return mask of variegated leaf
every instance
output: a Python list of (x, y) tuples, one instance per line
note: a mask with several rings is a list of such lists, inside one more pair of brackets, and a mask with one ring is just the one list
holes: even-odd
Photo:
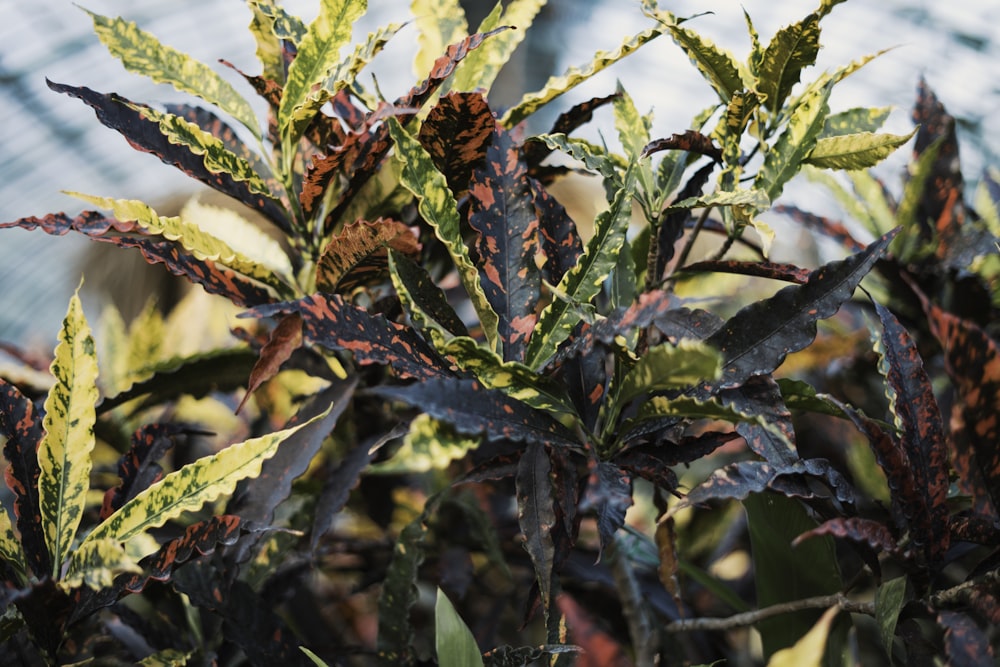
[(398, 156), (404, 161), (402, 184), (419, 199), (419, 212), (433, 228), (437, 237), (447, 247), (471, 302), (477, 313), (489, 346), (495, 350), (499, 347), (498, 327), (499, 319), (486, 297), (481, 285), (478, 269), (471, 261), (461, 233), (457, 204), (449, 189), (443, 175), (436, 169), (425, 149), (392, 117), (388, 121)]
[(823, 130), (819, 136), (819, 139), (865, 132), (875, 133), (882, 127), (892, 110), (892, 107), (871, 108), (855, 107), (842, 112), (829, 115), (825, 121)]
[(759, 210), (765, 209), (771, 204), (767, 194), (763, 190), (755, 189), (744, 190), (739, 189), (731, 192), (715, 191), (707, 195), (687, 198), (673, 203), (666, 210), (671, 211), (698, 208), (730, 206), (741, 206)]
[(275, 25), (278, 20), (277, 14), (279, 10), (273, 0), (248, 0), (248, 5), (252, 13), (252, 17), (249, 29), (256, 42), (256, 55), (262, 67), (262, 78), (280, 83), (284, 82), (285, 69), (281, 40), (275, 30)]
[(639, 360), (623, 379), (617, 393), (617, 400), (624, 404), (642, 395), (677, 389), (715, 380), (721, 373), (722, 358), (718, 352), (704, 342), (688, 339), (681, 339), (677, 345), (663, 344), (651, 348)]
[(465, 13), (459, 0), (411, 0), (410, 11), (415, 18), (414, 23), (418, 33), (418, 51), (413, 63), (414, 74), (421, 79), (426, 76), (434, 63), (445, 51), (448, 45), (458, 41), (468, 34), (468, 25)]
[(395, 474), (402, 473), (420, 473), (432, 470), (445, 470), (452, 461), (460, 459), (480, 444), (480, 438), (461, 435), (444, 422), (438, 420), (426, 414), (422, 414), (413, 420), (400, 448), (394, 452), (390, 459), (370, 466), (366, 472)]
[(705, 37), (694, 31), (671, 22), (668, 27), (674, 40), (681, 48), (713, 88), (723, 104), (728, 104), (734, 94), (746, 87), (740, 73), (739, 64), (731, 52), (718, 46)]
[(211, 68), (183, 53), (161, 43), (153, 35), (138, 28), (135, 23), (118, 18), (112, 19), (88, 12), (92, 17), (96, 33), (112, 55), (121, 60), (127, 70), (150, 78), (157, 83), (166, 83), (181, 91), (195, 95), (218, 107), (237, 120), (253, 133), (258, 140), (262, 137), (258, 122), (251, 106), (233, 87)]
[(583, 163), (586, 168), (597, 172), (605, 178), (610, 179), (614, 182), (620, 182), (620, 177), (615, 167), (626, 166), (601, 147), (582, 139), (570, 138), (563, 134), (545, 134), (532, 137), (532, 140), (542, 142), (549, 148), (553, 150), (561, 150), (571, 157)]
[(493, 114), (482, 94), (478, 92), (466, 93), (452, 92), (440, 98), (430, 110), (420, 128), (418, 139), (428, 152), (437, 168), (446, 178), (449, 186), (457, 198), (469, 188), (469, 181), (474, 170), (481, 167), (492, 141), (497, 141), (494, 137), (496, 122)]
[(318, 17), (309, 25), (306, 33), (299, 44), (296, 56), (288, 68), (287, 77), (278, 112), (279, 131), (286, 155), (294, 154), (294, 147), (306, 125), (316, 112), (308, 106), (310, 94), (325, 83), (340, 60), (340, 50), (350, 40), (353, 23), (363, 15), (367, 8), (367, 0), (322, 0)]
[(407, 226), (397, 221), (381, 219), (371, 222), (361, 221), (345, 226), (341, 233), (332, 239), (321, 256), (317, 267), (316, 286), (318, 290), (329, 293), (347, 293), (357, 287), (371, 282), (386, 268), (388, 261), (387, 255), (390, 248), (405, 255), (417, 255), (421, 245)]
[(67, 588), (83, 586), (98, 590), (112, 586), (116, 577), (122, 573), (141, 573), (141, 568), (130, 558), (121, 544), (113, 538), (103, 538), (98, 540), (86, 540), (73, 551), (69, 561), (67, 572), (61, 583)]
[(497, 3), (493, 12), (485, 18), (476, 31), (484, 33), (503, 26), (510, 26), (514, 30), (507, 30), (495, 36), (463, 61), (456, 70), (450, 89), (465, 92), (480, 90), (489, 91), (501, 69), (524, 38), (539, 10), (546, 4), (547, 0), (511, 0), (500, 14), (501, 3)]
[(525, 358), (526, 365), (537, 370), (543, 367), (555, 353), (561, 343), (567, 339), (579, 320), (574, 304), (588, 304), (599, 292), (603, 283), (616, 263), (617, 255), (623, 244), (631, 214), (632, 195), (635, 184), (634, 172), (630, 169), (626, 174), (624, 184), (616, 193), (609, 209), (600, 214), (595, 223), (595, 233), (588, 243), (584, 254), (576, 265), (565, 274), (556, 289), (556, 297), (543, 311), (531, 336)]
[(514, 106), (505, 113), (500, 122), (505, 128), (511, 128), (550, 102), (636, 50), (640, 47), (663, 33), (664, 27), (657, 26), (625, 39), (615, 51), (597, 51), (591, 62), (582, 68), (572, 67), (561, 76), (550, 78), (541, 90), (526, 95)]
[(908, 135), (882, 134), (863, 132), (818, 139), (814, 147), (804, 159), (803, 162), (823, 168), (855, 170), (868, 168), (878, 164), (911, 138), (916, 132), (916, 128)]
[(435, 283), (425, 268), (400, 253), (389, 251), (389, 265), (392, 281), (401, 302), (413, 323), (420, 328), (423, 335), (440, 351), (450, 339), (456, 336), (468, 336), (469, 333), (465, 325), (449, 303), (445, 294)]
[(14, 532), (9, 515), (5, 509), (0, 509), (0, 559), (10, 566), (17, 575), (22, 586), (27, 582), (27, 570), (25, 557), (20, 542)]
[(329, 410), (297, 426), (231, 445), (217, 453), (197, 460), (167, 475), (161, 480), (140, 493), (94, 529), (81, 544), (81, 548), (89, 543), (107, 539), (125, 542), (186, 512), (199, 509), (202, 505), (232, 492), (239, 480), (258, 475), (264, 461), (274, 455), (282, 442), (299, 430), (328, 414)]
[(68, 556), (83, 514), (87, 492), (90, 488), (91, 452), (96, 444), (93, 430), (96, 419), (95, 405), (98, 399), (96, 382), (98, 373), (95, 345), (78, 296), (74, 294), (70, 301), (50, 370), (56, 381), (45, 402), (44, 435), (37, 451), (40, 469), (39, 492), (42, 523), (52, 561), (52, 578), (60, 578), (62, 564)]
[(758, 90), (766, 96), (763, 103), (770, 111), (775, 112), (781, 109), (793, 86), (798, 83), (802, 69), (814, 64), (820, 48), (820, 33), (819, 16), (815, 12), (797, 23), (784, 27), (776, 33), (764, 51), (757, 79)]

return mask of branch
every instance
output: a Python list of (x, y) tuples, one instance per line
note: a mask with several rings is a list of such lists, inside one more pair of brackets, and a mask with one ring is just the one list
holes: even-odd
[(874, 602), (862, 602), (852, 601), (842, 593), (814, 597), (777, 604), (757, 610), (746, 612), (723, 618), (706, 618), (684, 619), (672, 622), (665, 627), (665, 631), (675, 633), (702, 630), (727, 630), (752, 625), (762, 620), (781, 614), (810, 609), (826, 609), (833, 606), (850, 613), (858, 613), (874, 616), (875, 608)]

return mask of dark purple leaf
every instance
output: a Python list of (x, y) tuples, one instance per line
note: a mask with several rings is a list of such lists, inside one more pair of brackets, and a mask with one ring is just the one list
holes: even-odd
[(795, 434), (790, 411), (785, 405), (778, 384), (770, 376), (756, 376), (750, 378), (741, 386), (720, 391), (716, 397), (722, 404), (740, 413), (757, 416), (764, 420), (766, 425), (751, 421), (741, 422), (736, 425), (736, 430), (746, 441), (749, 448), (770, 463), (778, 465), (791, 465), (799, 459), (795, 446)]
[(826, 521), (817, 527), (798, 536), (792, 544), (796, 546), (803, 541), (812, 537), (826, 535), (850, 540), (868, 546), (876, 552), (890, 554), (898, 553), (898, 547), (896, 539), (889, 528), (885, 524), (874, 520), (856, 517), (839, 517)]
[[(568, 135), (578, 128), (592, 119), (594, 111), (618, 98), (620, 94), (616, 93), (608, 96), (590, 99), (574, 106), (569, 110), (559, 115), (548, 134), (564, 134)], [(525, 160), (530, 169), (534, 170), (553, 150), (541, 141), (531, 141), (524, 146)]]
[(937, 620), (939, 625), (945, 629), (944, 637), (945, 651), (949, 667), (991, 667), (995, 665), (993, 650), (988, 637), (972, 618), (962, 612), (944, 610), (939, 612)]
[(531, 441), (519, 461), (515, 482), (519, 523), (524, 541), (523, 545), (532, 560), (542, 602), (546, 610), (550, 609), (555, 550), (551, 534), (556, 520), (553, 504), (550, 474), (551, 465), (544, 445), (537, 441)]
[(711, 138), (693, 130), (688, 130), (682, 133), (676, 133), (667, 138), (658, 139), (651, 142), (643, 149), (641, 156), (645, 157), (654, 153), (666, 150), (676, 150), (695, 153), (710, 157), (716, 162), (722, 163), (722, 150), (714, 145)]
[(397, 277), (403, 284), (416, 309), (424, 313), (454, 336), (470, 336), (467, 328), (448, 301), (446, 295), (437, 285), (424, 267), (402, 254), (390, 252)]
[(853, 491), (845, 479), (824, 459), (799, 460), (791, 465), (777, 466), (764, 461), (740, 461), (714, 471), (707, 480), (691, 490), (683, 502), (685, 506), (700, 504), (710, 500), (729, 499), (742, 499), (768, 489), (773, 489), (786, 495), (806, 498), (823, 497), (819, 493), (809, 488), (808, 484), (798, 483), (810, 478), (822, 481), (842, 502), (853, 503), (854, 499)]
[(174, 446), (174, 437), (186, 431), (183, 427), (172, 424), (148, 424), (141, 427), (132, 435), (130, 450), (120, 457), (117, 469), (120, 484), (106, 492), (100, 514), (101, 520), (105, 519), (138, 494), (160, 479), (164, 473), (162, 468), (157, 462)]
[(546, 260), (541, 269), (544, 279), (551, 284), (557, 285), (565, 273), (575, 266), (583, 251), (583, 245), (574, 223), (562, 205), (535, 180), (531, 178), (534, 205), (539, 222), (539, 231), (542, 249)]
[(592, 461), (584, 493), (580, 505), (580, 510), (584, 512), (593, 511), (596, 516), (600, 545), (598, 558), (612, 541), (616, 532), (624, 525), (626, 512), (633, 503), (632, 494), (632, 479), (629, 473), (612, 463), (600, 461)]
[[(676, 242), (681, 238), (685, 229), (692, 220), (691, 210), (682, 208), (670, 211), (661, 218), (657, 232), (655, 247), (650, 249), (655, 253), (655, 268), (651, 277), (645, 281), (649, 284), (657, 283), (666, 277), (666, 268), (674, 255)], [(701, 195), (703, 189), (715, 167), (715, 163), (709, 163), (696, 171), (688, 180), (675, 197), (675, 202)]]
[(810, 271), (791, 264), (777, 263), (766, 261), (709, 260), (686, 265), (683, 269), (684, 273), (708, 272), (727, 273), (772, 279), (801, 284), (805, 283), (810, 275)]

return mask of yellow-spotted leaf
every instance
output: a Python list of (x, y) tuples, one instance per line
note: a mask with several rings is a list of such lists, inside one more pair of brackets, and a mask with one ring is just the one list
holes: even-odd
[(10, 517), (6, 510), (0, 507), (0, 559), (9, 565), (17, 575), (22, 585), (27, 582), (27, 571), (24, 554), (19, 540), (14, 532)]
[(141, 572), (141, 568), (130, 558), (121, 544), (114, 539), (105, 538), (98, 540), (87, 540), (72, 552), (66, 574), (61, 583), (68, 588), (85, 585), (93, 589), (99, 589), (112, 586), (115, 576), (125, 572)]
[[(209, 261), (218, 263), (270, 287), (281, 297), (292, 297), (294, 292), (285, 279), (257, 258), (251, 258), (233, 248), (225, 241), (203, 230), (200, 226), (186, 221), (181, 217), (159, 216), (151, 207), (140, 201), (105, 198), (71, 192), (71, 195), (113, 212), (116, 219), (127, 222), (137, 222), (147, 233), (161, 236), (168, 240), (178, 242), (186, 252), (201, 261)], [(275, 259), (269, 253), (267, 259)]]
[(319, 15), (309, 26), (298, 47), (297, 55), (288, 68), (287, 79), (278, 112), (279, 128), (286, 154), (290, 153), (312, 115), (305, 108), (310, 94), (325, 83), (340, 61), (340, 49), (350, 41), (353, 23), (363, 15), (367, 8), (367, 0), (321, 0)]
[(498, 349), (498, 316), (493, 310), (482, 289), (478, 270), (471, 261), (461, 233), (457, 204), (447, 184), (445, 177), (435, 168), (432, 160), (421, 144), (403, 128), (395, 118), (389, 118), (388, 123), (396, 148), (396, 155), (404, 163), (400, 181), (419, 201), (418, 207), (421, 214), (434, 229), (436, 235), (447, 247), (471, 302), (477, 313), (489, 346), (493, 350)]
[(418, 51), (414, 61), (414, 73), (418, 79), (423, 79), (428, 75), (436, 59), (445, 53), (448, 46), (459, 41), (468, 35), (468, 25), (464, 11), (459, 0), (411, 0), (411, 14), (415, 17), (414, 23), (418, 32)]
[(329, 410), (300, 425), (229, 446), (215, 454), (195, 461), (169, 474), (137, 495), (95, 528), (80, 546), (106, 539), (125, 542), (186, 512), (196, 510), (206, 503), (231, 493), (240, 480), (257, 476), (264, 461), (274, 455), (282, 442), (304, 427), (323, 418), (329, 413)]
[(701, 196), (684, 199), (669, 206), (666, 210), (671, 211), (696, 208), (731, 206), (743, 206), (758, 209), (768, 208), (770, 201), (765, 191), (754, 189), (744, 190), (740, 189), (731, 192), (717, 191)]
[(500, 12), (502, 5), (498, 1), (493, 12), (485, 18), (476, 31), (484, 34), (503, 26), (512, 26), (515, 30), (506, 30), (495, 35), (470, 54), (460, 63), (455, 72), (451, 90), (469, 92), (480, 89), (489, 91), (501, 69), (524, 38), (536, 15), (545, 4), (547, 0), (513, 0)]
[(286, 40), (297, 45), (305, 33), (305, 27), (298, 18), (288, 14), (272, 0), (249, 0), (248, 4), (252, 13), (250, 32), (254, 36), (257, 46), (257, 56), (262, 66), (262, 78), (284, 84), (285, 72), (281, 41)]
[(58, 580), (61, 566), (68, 556), (84, 510), (86, 494), (90, 487), (91, 453), (95, 445), (94, 426), (96, 419), (95, 405), (98, 399), (97, 378), (98, 371), (94, 340), (76, 292), (70, 300), (50, 369), (55, 381), (45, 401), (44, 435), (38, 447), (39, 476), (39, 500), (44, 534), (53, 565), (52, 577)]
[(158, 83), (166, 83), (181, 91), (195, 95), (221, 109), (245, 126), (258, 140), (262, 136), (258, 122), (251, 106), (230, 84), (211, 68), (185, 54), (159, 42), (155, 36), (138, 28), (135, 23), (118, 18), (113, 19), (88, 12), (93, 20), (96, 34), (112, 55), (119, 59), (130, 72), (146, 76)]
[(137, 667), (182, 667), (188, 664), (195, 651), (184, 652), (176, 649), (165, 649), (151, 654), (136, 662)]
[(853, 170), (865, 169), (877, 165), (913, 136), (918, 129), (914, 128), (908, 135), (863, 132), (818, 139), (814, 147), (803, 161), (822, 168)]
[(273, 196), (261, 176), (256, 172), (247, 160), (229, 151), (221, 140), (196, 124), (170, 113), (159, 111), (150, 107), (130, 104), (132, 108), (147, 120), (157, 123), (161, 132), (171, 144), (183, 146), (195, 154), (201, 156), (206, 169), (213, 174), (224, 173), (229, 175), (236, 181), (245, 182), (251, 192), (268, 197)]
[(125, 365), (122, 390), (150, 378), (154, 373), (154, 368), (164, 358), (165, 322), (154, 300), (150, 299), (129, 326), (126, 349), (119, 352)]
[(468, 436), (459, 434), (448, 424), (435, 419), (426, 414), (422, 414), (413, 420), (400, 448), (388, 460), (371, 466), (368, 471), (375, 473), (403, 473), (407, 472), (420, 473), (432, 470), (444, 470), (452, 461), (460, 459), (479, 445), (481, 438)]
[(825, 121), (824, 128), (819, 137), (820, 139), (864, 132), (876, 132), (883, 126), (892, 110), (892, 107), (869, 108), (855, 107), (848, 110), (829, 115)]
[(672, 22), (668, 26), (674, 40), (681, 48), (716, 92), (723, 104), (728, 104), (734, 94), (748, 86), (743, 81), (738, 62), (731, 52), (718, 46), (698, 33)]
[(582, 68), (572, 67), (561, 76), (550, 78), (541, 90), (526, 95), (513, 107), (506, 112), (500, 122), (507, 128), (513, 127), (550, 102), (601, 71), (630, 54), (646, 43), (661, 35), (665, 29), (661, 25), (644, 31), (628, 38), (614, 51), (598, 51), (588, 65)]

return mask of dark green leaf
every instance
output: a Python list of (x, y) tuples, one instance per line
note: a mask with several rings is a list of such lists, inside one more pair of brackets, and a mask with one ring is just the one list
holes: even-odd
[(905, 601), (906, 583), (906, 577), (902, 576), (891, 580), (883, 582), (877, 589), (875, 599), (875, 617), (882, 643), (887, 655), (891, 658), (893, 641), (900, 611)]
[(552, 483), (550, 477), (551, 466), (545, 445), (533, 440), (522, 454), (515, 479), (518, 510), (518, 520), (524, 540), (524, 547), (528, 552), (533, 564), (543, 606), (547, 617), (552, 604), (551, 596), (555, 549), (551, 533), (556, 521), (552, 495)]

